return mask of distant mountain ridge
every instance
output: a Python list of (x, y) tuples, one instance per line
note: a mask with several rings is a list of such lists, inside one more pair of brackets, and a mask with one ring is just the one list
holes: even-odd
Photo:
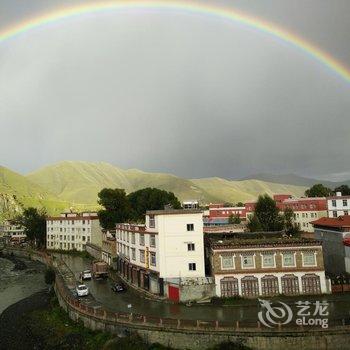
[(292, 174), (284, 174), (278, 175), (266, 173), (259, 173), (245, 178), (242, 180), (248, 180), (252, 179), (281, 184), (288, 184), (298, 186), (303, 186), (310, 187), (315, 184), (322, 183), (323, 185), (332, 189), (339, 186), (344, 185), (350, 185), (350, 180), (342, 181), (331, 181), (327, 180), (304, 177), (298, 175)]
[[(256, 199), (259, 194), (266, 193), (270, 195), (281, 193), (291, 194), (295, 196), (303, 196), (306, 189), (316, 183), (322, 183), (332, 188), (337, 187), (340, 183), (305, 178), (293, 174), (285, 175), (277, 175), (261, 174), (240, 180), (229, 180), (216, 177), (195, 179), (185, 179), (171, 174), (146, 172), (136, 169), (122, 169), (108, 163), (102, 162), (64, 161), (43, 167), (25, 176), (0, 166), (0, 194), (6, 195), (2, 201), (4, 204), (2, 209), (0, 200), (0, 215), (5, 209), (18, 211), (22, 207), (28, 206), (45, 207), (49, 213), (56, 213), (73, 207), (77, 209), (97, 209), (97, 194), (103, 187), (116, 188), (124, 188), (127, 193), (146, 187), (154, 187), (173, 192), (180, 200), (197, 199), (203, 204), (207, 204), (211, 202), (227, 202), (232, 203), (243, 202)], [(12, 203), (13, 208), (8, 208), (8, 203)]]

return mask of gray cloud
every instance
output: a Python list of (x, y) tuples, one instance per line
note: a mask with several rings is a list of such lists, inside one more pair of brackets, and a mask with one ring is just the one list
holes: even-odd
[[(29, 32), (0, 45), (0, 116), (1, 120), (0, 163), (24, 173), (45, 164), (64, 159), (107, 161), (122, 167), (135, 167), (151, 171), (165, 171), (188, 177), (218, 176), (235, 178), (258, 172), (293, 172), (308, 175), (348, 172), (350, 138), (349, 129), (350, 86), (318, 62), (293, 47), (284, 44), (267, 35), (215, 18), (176, 13), (139, 12), (82, 17), (61, 22)], [(251, 14), (259, 15), (303, 35), (349, 64), (350, 48), (344, 35), (350, 31), (350, 4), (346, 1), (267, 1), (210, 1), (219, 4), (229, 3)], [(0, 5), (0, 13), (6, 25), (58, 5), (62, 1), (32, 1), (23, 7), (23, 1), (3, 0)]]

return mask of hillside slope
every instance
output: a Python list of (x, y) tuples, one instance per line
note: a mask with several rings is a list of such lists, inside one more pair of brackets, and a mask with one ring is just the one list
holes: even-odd
[(27, 175), (27, 179), (52, 193), (62, 200), (73, 202), (96, 204), (97, 194), (103, 187), (124, 188), (127, 193), (146, 187), (154, 187), (174, 192), (180, 200), (191, 199), (197, 199), (204, 203), (225, 201), (234, 203), (254, 199), (260, 194), (267, 193), (271, 195), (275, 193), (289, 193), (296, 196), (302, 195), (306, 188), (302, 186), (294, 186), (254, 180), (231, 181), (218, 178), (192, 179), (184, 179), (170, 174), (158, 173), (149, 173), (134, 169), (124, 170), (107, 163), (96, 163), (77, 161), (65, 161), (45, 167)]

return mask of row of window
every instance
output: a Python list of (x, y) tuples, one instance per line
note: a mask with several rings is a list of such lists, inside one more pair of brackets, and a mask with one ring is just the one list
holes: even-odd
[(54, 220), (48, 220), (47, 223), (48, 224), (54, 225), (55, 223), (57, 226), (58, 222), (60, 225), (64, 224), (68, 225), (83, 224), (90, 224), (90, 220), (58, 220), (60, 221)]
[[(342, 203), (343, 207), (347, 207), (348, 205), (348, 200), (344, 199), (343, 201), (342, 199)], [(337, 207), (337, 200), (332, 200), (332, 205), (333, 207)]]
[[(285, 252), (281, 253), (282, 257), (282, 267), (296, 267), (296, 252)], [(263, 253), (261, 256), (261, 264), (262, 268), (275, 268), (276, 266), (275, 254)], [(241, 268), (255, 268), (256, 264), (255, 259), (255, 254), (243, 255), (245, 254), (240, 254), (241, 260)], [(235, 255), (229, 254), (231, 255), (221, 255), (221, 269), (235, 269)], [(302, 252), (303, 266), (316, 266), (316, 252)]]
[[(69, 233), (74, 232), (91, 232), (91, 228), (59, 228), (59, 232), (65, 232)], [(48, 234), (50, 232), (56, 232), (57, 230), (58, 229), (51, 227), (50, 229), (48, 226), (47, 230)]]
[[(348, 210), (344, 210), (342, 215), (348, 216), (349, 215), (349, 211)], [(333, 211), (333, 217), (338, 217), (338, 212), (337, 211)]]
[[(279, 286), (279, 281), (277, 277), (272, 275), (266, 275), (260, 279), (261, 294), (259, 291), (259, 279), (254, 276), (246, 276), (240, 280), (241, 294), (239, 294), (239, 282), (237, 278), (231, 277), (225, 277), (220, 280), (221, 296), (224, 297), (231, 297), (241, 295), (245, 297), (256, 297), (260, 295), (267, 296), (277, 295), (281, 293), (286, 295), (299, 294), (300, 292), (298, 276), (291, 274), (289, 275), (284, 275), (281, 279), (281, 286)], [(321, 292), (320, 277), (314, 274), (306, 274), (301, 277), (302, 293), (307, 294), (320, 294)]]
[[(121, 232), (117, 232), (117, 238), (122, 241), (136, 245), (135, 244), (137, 240), (139, 245), (144, 246), (146, 241), (145, 234), (141, 233), (137, 233), (125, 231), (119, 231)], [(155, 234), (151, 234), (150, 236), (149, 234), (149, 243), (148, 245), (152, 247), (156, 247), (156, 239)]]
[[(80, 249), (86, 245), (74, 243), (61, 243), (63, 242), (59, 243), (59, 249)], [(55, 242), (47, 242), (47, 247), (50, 248), (55, 248), (56, 246)]]
[(301, 216), (300, 213), (294, 213), (294, 217), (295, 219), (298, 218), (302, 217), (303, 218), (308, 218), (309, 216), (309, 214), (310, 214), (310, 217), (313, 218), (317, 218), (318, 216), (317, 212), (313, 213), (314, 212), (310, 213), (305, 213), (301, 213)]
[(80, 238), (83, 242), (84, 241), (90, 242), (90, 236), (86, 236), (62, 235), (58, 236), (52, 235), (48, 235), (48, 240), (54, 240), (59, 238), (60, 241), (75, 241), (75, 239), (76, 237), (78, 241)]

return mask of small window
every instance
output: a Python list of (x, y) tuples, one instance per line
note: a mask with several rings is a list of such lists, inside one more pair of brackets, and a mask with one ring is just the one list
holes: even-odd
[(189, 243), (187, 244), (188, 250), (189, 251), (195, 251), (195, 244), (193, 243)]
[(131, 252), (132, 250), (132, 257), (131, 255), (132, 259), (132, 260), (136, 260), (136, 252), (135, 248), (132, 248)]
[(262, 267), (266, 268), (267, 267), (273, 267), (275, 266), (275, 262), (274, 255), (272, 254), (263, 254), (262, 259)]
[(189, 263), (189, 271), (196, 271), (196, 263)]
[(145, 238), (144, 234), (140, 234), (140, 238), (139, 243), (141, 245), (145, 245)]
[(339, 216), (337, 215), (337, 211), (333, 211), (333, 217), (337, 218), (335, 217)]
[(156, 266), (156, 254), (155, 252), (151, 252), (150, 255), (150, 265), (155, 266)]
[(134, 244), (135, 244), (135, 233), (132, 233), (131, 236), (131, 243)]
[(306, 266), (315, 266), (316, 264), (316, 260), (314, 252), (303, 252), (303, 265)]
[(149, 215), (149, 227), (151, 228), (155, 228), (155, 219), (154, 215)]
[(347, 200), (343, 200), (343, 206), (347, 207), (346, 206), (348, 205), (348, 201)]
[(254, 256), (252, 255), (245, 255), (247, 256), (242, 256), (242, 267), (245, 268), (253, 268), (254, 266)]
[(293, 253), (284, 253), (283, 256), (283, 266), (286, 267), (291, 267), (295, 266), (295, 262), (294, 255)]
[(155, 235), (150, 235), (150, 245), (151, 247), (155, 247), (156, 246), (156, 242)]
[(187, 231), (194, 231), (194, 224), (187, 224)]
[(332, 200), (332, 206), (334, 207), (338, 206), (336, 204), (336, 200)]
[(224, 255), (222, 256), (221, 257), (221, 261), (222, 269), (227, 269), (234, 268), (234, 263), (233, 256), (231, 255)]
[(140, 250), (140, 261), (141, 263), (145, 263), (145, 251), (144, 250)]

